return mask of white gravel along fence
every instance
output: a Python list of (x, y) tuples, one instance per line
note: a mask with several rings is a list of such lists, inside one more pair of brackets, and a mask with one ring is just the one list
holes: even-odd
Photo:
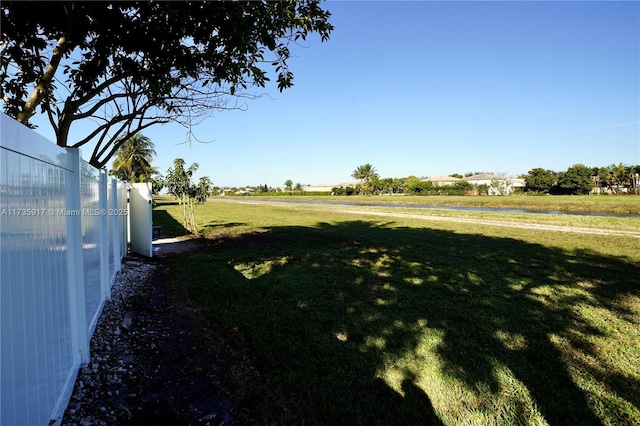
[(89, 363), (80, 369), (72, 396), (62, 421), (62, 425), (77, 426), (102, 425), (115, 425), (124, 411), (125, 417), (129, 417), (126, 406), (112, 403), (131, 395), (121, 395), (122, 390), (118, 389), (123, 383), (123, 379), (136, 374), (134, 363), (133, 347), (127, 344), (123, 335), (132, 325), (132, 316), (129, 311), (133, 300), (152, 279), (156, 265), (125, 258), (121, 271), (117, 274), (112, 290), (112, 300), (106, 302), (101, 316), (91, 341), (91, 357)]

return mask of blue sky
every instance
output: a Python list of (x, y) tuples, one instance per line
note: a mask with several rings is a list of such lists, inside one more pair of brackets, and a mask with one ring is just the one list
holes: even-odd
[(294, 87), (279, 94), (274, 85), (261, 92), (271, 95), (247, 102), (248, 111), (217, 112), (194, 130), (197, 137), (212, 143), (178, 144), (185, 140), (185, 130), (177, 125), (165, 125), (143, 131), (156, 145), (157, 156), (154, 163), (164, 173), (176, 157), (200, 164), (198, 176), (208, 175), (217, 186), (269, 185), (281, 187), (286, 179), (304, 184), (337, 183), (353, 180), (350, 175), (357, 166), (370, 162), (382, 177), (433, 176), (480, 171), (518, 175), (538, 166), (560, 172), (577, 163), (593, 166), (640, 164), (640, 2), (577, 2), (329, 1), (322, 6), (331, 12), (334, 32), (326, 44), (313, 37), (306, 47), (294, 48), (290, 65), (295, 76)]

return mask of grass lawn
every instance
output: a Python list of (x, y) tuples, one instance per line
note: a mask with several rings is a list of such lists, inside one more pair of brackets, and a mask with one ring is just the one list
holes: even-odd
[[(212, 201), (198, 207), (197, 215), (202, 231), (212, 244), (203, 252), (179, 255), (169, 261), (169, 277), (175, 288), (190, 300), (203, 334), (212, 344), (229, 346), (237, 357), (251, 358), (267, 387), (250, 395), (253, 406), (265, 406), (261, 421), (282, 424), (401, 424), (496, 424), (640, 424), (640, 242), (639, 238), (576, 234), (390, 217), (350, 215), (315, 206), (279, 206)], [(180, 231), (179, 206), (160, 201), (154, 210), (154, 223)]]

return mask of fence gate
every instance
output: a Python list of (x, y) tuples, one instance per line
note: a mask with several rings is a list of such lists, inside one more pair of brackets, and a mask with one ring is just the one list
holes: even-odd
[(134, 252), (148, 257), (152, 257), (152, 198), (151, 183), (136, 183), (130, 184), (129, 201), (130, 241), (130, 249)]

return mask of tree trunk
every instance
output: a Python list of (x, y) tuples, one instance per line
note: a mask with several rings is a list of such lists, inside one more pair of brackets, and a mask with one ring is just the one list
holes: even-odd
[(182, 210), (183, 219), (184, 227), (187, 232), (189, 231), (189, 227), (187, 213), (187, 206), (186, 204), (187, 202), (185, 194), (181, 195), (180, 199)]
[(61, 59), (65, 52), (68, 39), (67, 38), (67, 34), (66, 34), (59, 38), (50, 62), (45, 71), (29, 98), (25, 103), (21, 112), (17, 115), (16, 120), (26, 125), (31, 117), (34, 113), (37, 106), (41, 103), (50, 87), (53, 79), (58, 68)]
[[(30, 119), (36, 111), (36, 107), (42, 102), (50, 89), (61, 60), (67, 50), (69, 40), (76, 24), (78, 15), (83, 12), (84, 6), (72, 2), (64, 7), (67, 13), (67, 23), (65, 32), (61, 35), (56, 44), (49, 64), (30, 96), (23, 107), (22, 111), (17, 115), (16, 119), (23, 124), (27, 125)], [(64, 138), (58, 138), (57, 144), (60, 146), (67, 146), (67, 134)]]
[(197, 229), (196, 219), (195, 218), (195, 200), (194, 198), (190, 198), (190, 223), (192, 230), (191, 228), (192, 233), (196, 236), (199, 236)]
[(73, 114), (69, 110), (69, 101), (67, 101), (60, 117), (58, 125), (58, 131), (56, 137), (56, 142), (58, 146), (64, 147), (68, 146), (67, 142), (70, 129), (73, 120), (72, 119)]

